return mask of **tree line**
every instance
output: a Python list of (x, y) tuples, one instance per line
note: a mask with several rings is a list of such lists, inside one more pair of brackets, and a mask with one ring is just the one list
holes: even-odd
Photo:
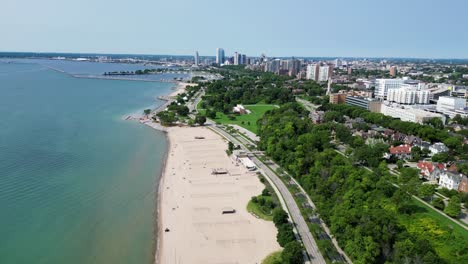
[[(355, 263), (466, 263), (468, 259), (466, 252), (468, 245), (467, 241), (451, 230), (447, 230), (437, 227), (440, 232), (437, 238), (431, 237), (433, 234), (423, 229), (412, 230), (403, 219), (411, 218), (416, 212), (409, 193), (417, 189), (413, 172), (405, 172), (402, 190), (395, 187), (390, 183), (390, 175), (385, 163), (381, 164), (378, 157), (370, 165), (375, 168), (375, 172), (368, 171), (358, 166), (351, 160), (336, 152), (331, 141), (332, 131), (336, 131), (336, 137), (349, 137), (344, 129), (340, 135), (335, 125), (328, 123), (314, 126), (307, 116), (307, 112), (295, 103), (290, 103), (266, 113), (258, 122), (260, 139), (259, 147), (295, 177), (314, 201), (322, 218), (330, 228), (340, 245)], [(454, 246), (450, 247), (450, 257), (442, 253), (440, 241), (450, 241)], [(373, 151), (379, 152), (379, 148)]]

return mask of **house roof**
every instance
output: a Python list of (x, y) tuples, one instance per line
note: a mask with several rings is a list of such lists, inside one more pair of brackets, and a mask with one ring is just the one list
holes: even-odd
[(426, 169), (431, 173), (434, 169), (434, 167), (432, 163), (431, 162), (423, 161), (419, 161), (417, 165), (418, 168), (422, 170), (425, 169)]
[(411, 145), (405, 144), (403, 145), (402, 145), (394, 147), (390, 147), (389, 151), (390, 151), (391, 154), (411, 154)]
[(445, 165), (441, 163), (435, 163), (424, 161), (419, 161), (417, 165), (418, 168), (422, 170), (425, 169), (427, 169), (429, 173), (432, 173), (436, 167), (441, 170), (443, 170), (445, 167)]
[(435, 143), (429, 148), (434, 149), (440, 152), (445, 152), (449, 150), (445, 145), (444, 143), (438, 142), (439, 143)]

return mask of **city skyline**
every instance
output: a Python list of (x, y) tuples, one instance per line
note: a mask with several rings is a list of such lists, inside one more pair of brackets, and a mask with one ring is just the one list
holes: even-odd
[[(144, 0), (138, 5), (130, 5), (126, 2), (103, 0), (98, 3), (88, 0), (80, 2), (65, 3), (55, 0), (46, 0), (39, 3), (30, 0), (6, 1), (2, 7), (4, 11), (0, 21), (0, 33), (4, 38), (0, 45), (0, 52), (46, 52), (189, 55), (197, 51), (203, 56), (215, 56), (216, 48), (223, 47), (231, 56), (236, 50), (253, 57), (264, 53), (272, 57), (328, 57), (439, 58), (468, 59), (468, 50), (462, 45), (468, 41), (468, 37), (464, 32), (463, 26), (468, 24), (468, 19), (463, 13), (468, 4), (460, 0), (452, 0), (430, 4), (421, 0), (406, 1), (396, 0), (384, 6), (369, 0), (353, 3), (334, 1), (313, 1), (297, 0), (292, 3), (285, 3), (278, 1), (264, 1), (248, 2), (244, 0), (226, 3), (221, 12), (210, 12), (214, 9), (212, 1), (205, 0), (194, 3), (186, 1), (156, 3)], [(239, 17), (241, 11), (251, 16)], [(311, 25), (310, 20), (322, 23)]]

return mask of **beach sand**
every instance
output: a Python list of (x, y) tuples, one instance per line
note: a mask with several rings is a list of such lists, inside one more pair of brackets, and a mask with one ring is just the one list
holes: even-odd
[[(254, 172), (247, 171), (242, 165), (236, 166), (235, 162), (226, 154), (227, 142), (217, 134), (207, 128), (201, 127), (175, 127), (167, 129), (170, 145), (166, 163), (160, 183), (159, 198), (159, 217), (158, 248), (156, 258), (156, 263), (188, 263), (192, 264), (237, 263), (260, 263), (269, 254), (280, 249), (276, 239), (277, 231), (273, 223), (258, 219), (246, 211), (246, 205), (252, 196), (259, 195), (264, 187)], [(224, 168), (230, 172), (226, 175), (211, 175), (213, 168)], [(236, 209), (234, 214), (222, 214), (222, 209)], [(202, 136), (206, 139), (195, 139), (194, 136)]]
[(190, 85), (194, 85), (194, 84), (183, 82), (177, 82), (176, 86), (173, 89), (175, 90), (168, 96), (173, 97), (175, 97), (177, 95), (185, 92), (186, 91), (186, 87)]

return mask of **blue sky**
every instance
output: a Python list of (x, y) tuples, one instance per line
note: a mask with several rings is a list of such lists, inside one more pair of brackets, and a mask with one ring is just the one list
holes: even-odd
[(214, 55), (217, 47), (223, 47), (229, 56), (236, 50), (254, 57), (264, 53), (270, 56), (324, 56), (409, 57), (432, 58), (468, 58), (468, 1), (462, 0), (253, 0), (76, 0), (2, 0), (0, 6), (0, 51), (73, 52), (156, 54), (191, 54), (197, 49), (201, 55)]

